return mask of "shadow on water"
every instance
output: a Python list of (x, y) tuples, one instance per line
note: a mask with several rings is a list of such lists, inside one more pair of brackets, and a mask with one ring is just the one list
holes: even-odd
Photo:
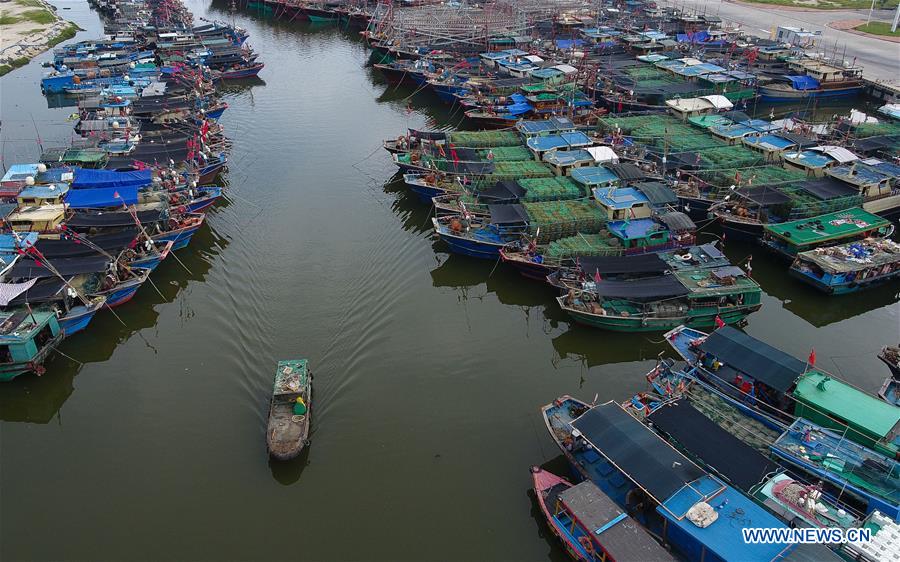
[(309, 465), (310, 446), (306, 446), (296, 458), (286, 461), (280, 461), (269, 457), (268, 462), (273, 479), (283, 486), (289, 486), (297, 482), (304, 471), (305, 467)]
[[(158, 305), (174, 302), (180, 293), (192, 283), (204, 281), (214, 260), (227, 246), (230, 241), (217, 235), (207, 222), (193, 237), (188, 251), (175, 253), (157, 268), (150, 279), (154, 285), (146, 284), (129, 303), (118, 309), (100, 311), (86, 330), (64, 340), (57, 350), (46, 363), (46, 373), (42, 376), (27, 373), (4, 384), (0, 397), (0, 420), (14, 422), (45, 424), (51, 421), (74, 391), (74, 378), (86, 364), (104, 362), (110, 359), (118, 346), (136, 336), (142, 339), (147, 347), (158, 353), (153, 344), (142, 332), (156, 326), (159, 316)], [(182, 299), (180, 315), (185, 320), (194, 315), (187, 299)]]

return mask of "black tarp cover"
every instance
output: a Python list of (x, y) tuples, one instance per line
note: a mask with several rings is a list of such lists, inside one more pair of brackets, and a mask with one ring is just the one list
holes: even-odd
[(620, 179), (624, 181), (629, 181), (638, 180), (646, 177), (646, 173), (634, 164), (626, 163), (619, 164), (606, 164), (603, 166), (614, 174)]
[[(51, 239), (39, 239), (35, 246), (46, 258), (84, 256), (96, 254), (97, 250), (87, 244), (70, 239), (55, 240)], [(135, 228), (101, 234), (94, 236), (86, 237), (89, 243), (100, 248), (110, 254), (117, 254), (131, 244), (137, 236), (139, 231)]]
[(787, 132), (778, 132), (774, 134), (780, 137), (790, 141), (800, 148), (805, 148), (819, 145), (819, 142), (813, 138), (795, 133)]
[(745, 492), (762, 481), (765, 475), (776, 470), (778, 465), (768, 459), (758, 451), (724, 429), (700, 412), (686, 399), (663, 406), (649, 416), (650, 421), (660, 430), (678, 442), (684, 450), (701, 459), (737, 487)]
[[(75, 213), (66, 223), (67, 226), (74, 228), (115, 227), (135, 227), (135, 222), (133, 216), (128, 212), (121, 212), (99, 213)], [(143, 224), (158, 222), (163, 216), (163, 212), (158, 210), (138, 211), (137, 214), (138, 220)]]
[(668, 271), (668, 266), (656, 253), (647, 253), (628, 256), (583, 257), (578, 259), (580, 270), (590, 277), (598, 271), (601, 276), (631, 273), (635, 274), (662, 273)]
[(418, 139), (435, 141), (446, 140), (447, 137), (447, 133), (442, 131), (418, 131), (413, 129), (409, 129), (409, 136)]
[(64, 293), (65, 284), (63, 280), (55, 277), (42, 279), (37, 282), (27, 291), (15, 297), (9, 302), (8, 307), (12, 307), (29, 303), (40, 303), (52, 301), (59, 299)]
[(798, 359), (785, 353), (730, 326), (726, 326), (716, 330), (707, 337), (700, 346), (701, 350), (711, 355), (723, 363), (754, 378), (783, 393), (787, 392), (806, 369), (806, 364)]
[(817, 179), (805, 181), (798, 185), (806, 192), (821, 200), (826, 200), (851, 196), (859, 194), (859, 189), (837, 179), (826, 177)]
[(595, 284), (594, 292), (600, 296), (610, 298), (618, 298), (640, 300), (649, 300), (662, 299), (686, 295), (690, 291), (680, 283), (674, 275), (664, 275), (662, 276), (623, 281), (605, 280)]
[(528, 222), (528, 216), (524, 206), (517, 204), (511, 204), (507, 205), (488, 205), (492, 224), (516, 224)]
[[(81, 256), (83, 257), (63, 258), (47, 260), (59, 275), (65, 276), (106, 271), (110, 262), (109, 258), (102, 256)], [(20, 279), (43, 278), (54, 277), (58, 274), (46, 268), (43, 261), (40, 266), (34, 259), (22, 258), (16, 262), (8, 274), (10, 278)]]
[(684, 213), (677, 211), (673, 211), (659, 216), (658, 219), (666, 225), (672, 232), (679, 232), (692, 231), (697, 228), (695, 223), (691, 220), (689, 216)]
[(478, 193), (479, 198), (502, 200), (507, 201), (516, 201), (527, 193), (515, 180), (504, 180), (498, 182), (493, 186)]
[(650, 429), (626, 412), (617, 403), (611, 402), (590, 409), (577, 419), (572, 424), (593, 447), (623, 472), (630, 479), (648, 492), (661, 504), (685, 485), (703, 476), (705, 472), (665, 442)]
[(672, 205), (678, 202), (678, 198), (674, 191), (668, 186), (661, 182), (643, 182), (632, 185), (647, 197), (651, 204), (656, 206), (661, 205)]

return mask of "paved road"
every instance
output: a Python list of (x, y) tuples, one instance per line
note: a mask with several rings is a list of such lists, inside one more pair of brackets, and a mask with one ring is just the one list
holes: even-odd
[[(829, 22), (867, 18), (868, 10), (826, 11), (802, 11), (780, 10), (775, 7), (743, 5), (719, 0), (677, 0), (666, 4), (718, 15), (726, 21), (740, 23), (747, 32), (767, 38), (774, 26), (781, 25), (799, 26), (806, 29), (824, 31), (818, 44), (830, 54), (836, 43), (838, 55), (844, 54), (845, 45), (847, 60), (857, 59), (857, 63), (863, 65), (866, 78), (893, 81), (900, 81), (900, 44), (862, 36), (826, 27)], [(888, 21), (893, 17), (893, 10), (875, 10), (873, 19)]]

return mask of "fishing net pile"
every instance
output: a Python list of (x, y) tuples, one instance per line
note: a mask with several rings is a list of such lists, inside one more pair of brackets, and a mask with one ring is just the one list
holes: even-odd
[(553, 176), (546, 178), (527, 178), (516, 181), (526, 192), (525, 196), (521, 199), (526, 202), (541, 202), (563, 200), (572, 200), (582, 198), (587, 195), (583, 187), (569, 178)]
[(606, 222), (606, 213), (595, 202), (588, 200), (575, 200), (571, 201), (555, 201), (532, 203), (523, 203), (529, 218), (530, 233), (537, 236), (537, 243), (543, 244), (579, 233), (598, 233), (604, 229)]
[(449, 134), (450, 143), (462, 147), (474, 148), (511, 147), (519, 146), (523, 143), (517, 132), (513, 131), (457, 131)]
[(544, 256), (561, 259), (579, 256), (595, 257), (620, 255), (622, 248), (620, 240), (605, 230), (595, 234), (584, 234), (580, 233), (550, 242), (543, 251)]
[(523, 146), (499, 146), (491, 148), (478, 150), (478, 154), (482, 160), (487, 161), (490, 155), (495, 162), (508, 161), (525, 161), (532, 160), (533, 156), (529, 150)]

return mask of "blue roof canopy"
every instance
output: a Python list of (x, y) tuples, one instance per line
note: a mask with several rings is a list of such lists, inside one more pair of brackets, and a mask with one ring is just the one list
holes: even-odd
[(133, 186), (138, 187), (148, 185), (152, 182), (151, 170), (129, 171), (120, 171), (85, 169), (78, 168), (74, 170), (75, 174), (74, 180), (72, 183), (72, 189)]
[(69, 191), (66, 200), (67, 205), (72, 208), (94, 208), (115, 207), (122, 206), (123, 203), (129, 205), (137, 203), (138, 199), (137, 190), (137, 186), (124, 186), (116, 188), (114, 187), (106, 188), (82, 189)]

